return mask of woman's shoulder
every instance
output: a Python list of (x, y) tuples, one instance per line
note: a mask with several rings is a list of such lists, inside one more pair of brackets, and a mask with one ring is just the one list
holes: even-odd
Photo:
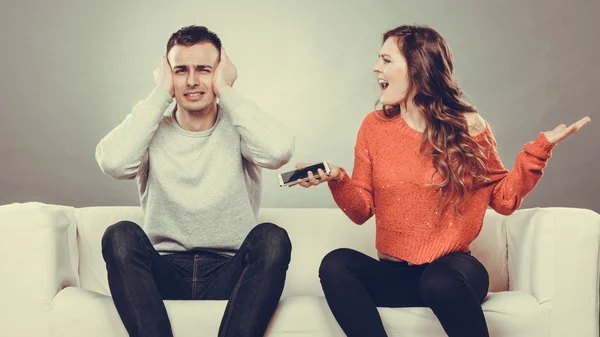
[(383, 110), (374, 110), (370, 112), (363, 118), (362, 124), (365, 125), (375, 126), (376, 125), (381, 127), (382, 126), (386, 126), (390, 122), (394, 121), (401, 116), (399, 114), (392, 117), (388, 117), (384, 114)]
[(385, 119), (384, 114), (382, 110), (375, 110), (371, 111), (364, 117), (363, 122), (373, 122), (379, 120), (383, 120)]
[(467, 122), (469, 130), (468, 131), (470, 136), (474, 138), (481, 136), (487, 132), (490, 129), (488, 124), (480, 114), (476, 112), (468, 112), (463, 114)]
[(362, 129), (366, 129), (377, 128), (377, 125), (382, 121), (382, 117), (380, 116), (383, 116), (382, 111), (378, 110), (375, 110), (370, 112), (364, 116), (361, 122), (360, 128)]

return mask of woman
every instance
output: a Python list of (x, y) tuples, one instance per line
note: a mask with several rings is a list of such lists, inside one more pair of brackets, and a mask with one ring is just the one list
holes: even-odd
[(568, 127), (561, 125), (551, 131), (541, 133), (518, 154), (514, 169), (510, 172), (504, 168), (495, 149), (496, 143), (489, 125), (483, 120), (474, 107), (468, 104), (453, 77), (453, 58), (448, 45), (435, 30), (424, 26), (401, 26), (385, 33), (378, 61), (373, 68), (381, 87), (380, 99), (383, 109), (372, 112), (364, 119), (357, 136), (353, 174), (351, 179), (344, 169), (330, 164), (331, 172), (328, 177), (319, 169), (319, 180), (311, 172), (309, 182), (297, 181), (303, 187), (314, 186), (327, 181), (336, 203), (352, 221), (360, 225), (376, 214), (376, 245), (379, 261), (351, 249), (338, 249), (325, 256), (318, 272), (327, 301), (337, 321), (348, 336), (387, 336), (376, 307), (431, 307), (449, 337), (489, 336), (481, 304), (487, 294), (489, 279), (484, 266), (469, 253), (470, 245), (480, 232), (487, 205), (505, 216), (518, 209), (523, 199), (535, 186), (555, 144), (579, 130), (591, 120), (587, 117)]

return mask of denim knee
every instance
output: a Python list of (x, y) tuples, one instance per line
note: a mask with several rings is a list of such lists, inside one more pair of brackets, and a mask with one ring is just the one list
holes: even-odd
[(125, 263), (129, 258), (133, 247), (139, 242), (140, 234), (143, 230), (140, 226), (133, 222), (129, 221), (121, 221), (108, 227), (103, 235), (101, 242), (102, 252), (105, 261), (109, 258), (112, 260), (119, 260)]
[(349, 272), (349, 266), (351, 265), (353, 252), (354, 253), (356, 252), (351, 249), (345, 248), (338, 248), (328, 253), (322, 260), (319, 269), (319, 277), (322, 281), (326, 281), (334, 279), (345, 273)]
[(283, 264), (288, 265), (291, 259), (291, 253), (292, 245), (290, 239), (286, 230), (272, 223), (265, 222), (267, 223), (262, 223), (253, 228), (251, 232), (251, 240), (250, 245), (255, 252), (261, 255), (261, 260), (266, 261), (268, 265), (279, 265)]

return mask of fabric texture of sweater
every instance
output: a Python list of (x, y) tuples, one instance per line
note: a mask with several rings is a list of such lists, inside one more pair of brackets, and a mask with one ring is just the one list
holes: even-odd
[[(483, 132), (473, 137), (475, 141), (484, 147), (487, 157), (486, 164), (489, 181), (477, 184), (468, 192), (466, 202), (457, 216), (450, 204), (440, 210), (438, 206), (440, 198), (438, 190), (431, 185), (431, 176), (435, 172), (431, 155), (419, 154), (423, 134), (411, 128), (401, 116), (385, 121), (373, 112), (366, 116), (359, 130), (356, 143), (354, 166), (351, 177), (344, 172), (342, 179), (328, 183), (336, 203), (353, 222), (361, 224), (376, 215), (376, 247), (378, 251), (414, 264), (428, 263), (442, 256), (458, 251), (466, 252), (481, 230), (486, 209), (489, 205), (500, 214), (507, 215), (518, 209), (523, 199), (537, 183), (555, 144), (550, 143), (541, 132), (535, 141), (526, 144), (523, 151), (518, 154), (514, 167), (510, 172), (504, 167), (496, 151), (496, 143), (489, 124)], [(440, 182), (440, 176), (436, 173), (433, 183)]]
[(100, 141), (96, 149), (96, 159), (103, 172), (116, 179), (137, 179), (139, 195), (145, 218), (143, 227), (155, 248), (159, 253), (202, 249), (213, 250), (227, 253), (237, 250), (248, 233), (256, 225), (261, 196), (261, 168), (277, 169), (290, 160), (294, 150), (294, 138), (289, 130), (270, 116), (260, 111), (255, 103), (242, 97), (232, 88), (219, 97), (216, 122), (210, 129), (198, 132), (187, 131), (178, 125), (173, 113), (164, 113), (173, 99), (164, 89), (155, 88), (148, 98), (139, 102), (125, 120)]

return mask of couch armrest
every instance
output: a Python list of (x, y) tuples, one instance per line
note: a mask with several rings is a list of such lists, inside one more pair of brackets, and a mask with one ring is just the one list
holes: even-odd
[(536, 208), (521, 210), (507, 217), (509, 282), (509, 289), (522, 291), (532, 294), (549, 315), (549, 336), (599, 336), (599, 275), (600, 215), (590, 210), (571, 208)]
[(67, 286), (78, 285), (78, 257), (76, 239), (76, 226), (74, 221), (73, 208), (39, 203), (0, 205), (0, 259), (2, 263), (0, 282), (0, 293), (5, 311), (0, 317), (0, 336), (48, 336), (50, 328), (49, 312), (54, 298), (61, 289)]

